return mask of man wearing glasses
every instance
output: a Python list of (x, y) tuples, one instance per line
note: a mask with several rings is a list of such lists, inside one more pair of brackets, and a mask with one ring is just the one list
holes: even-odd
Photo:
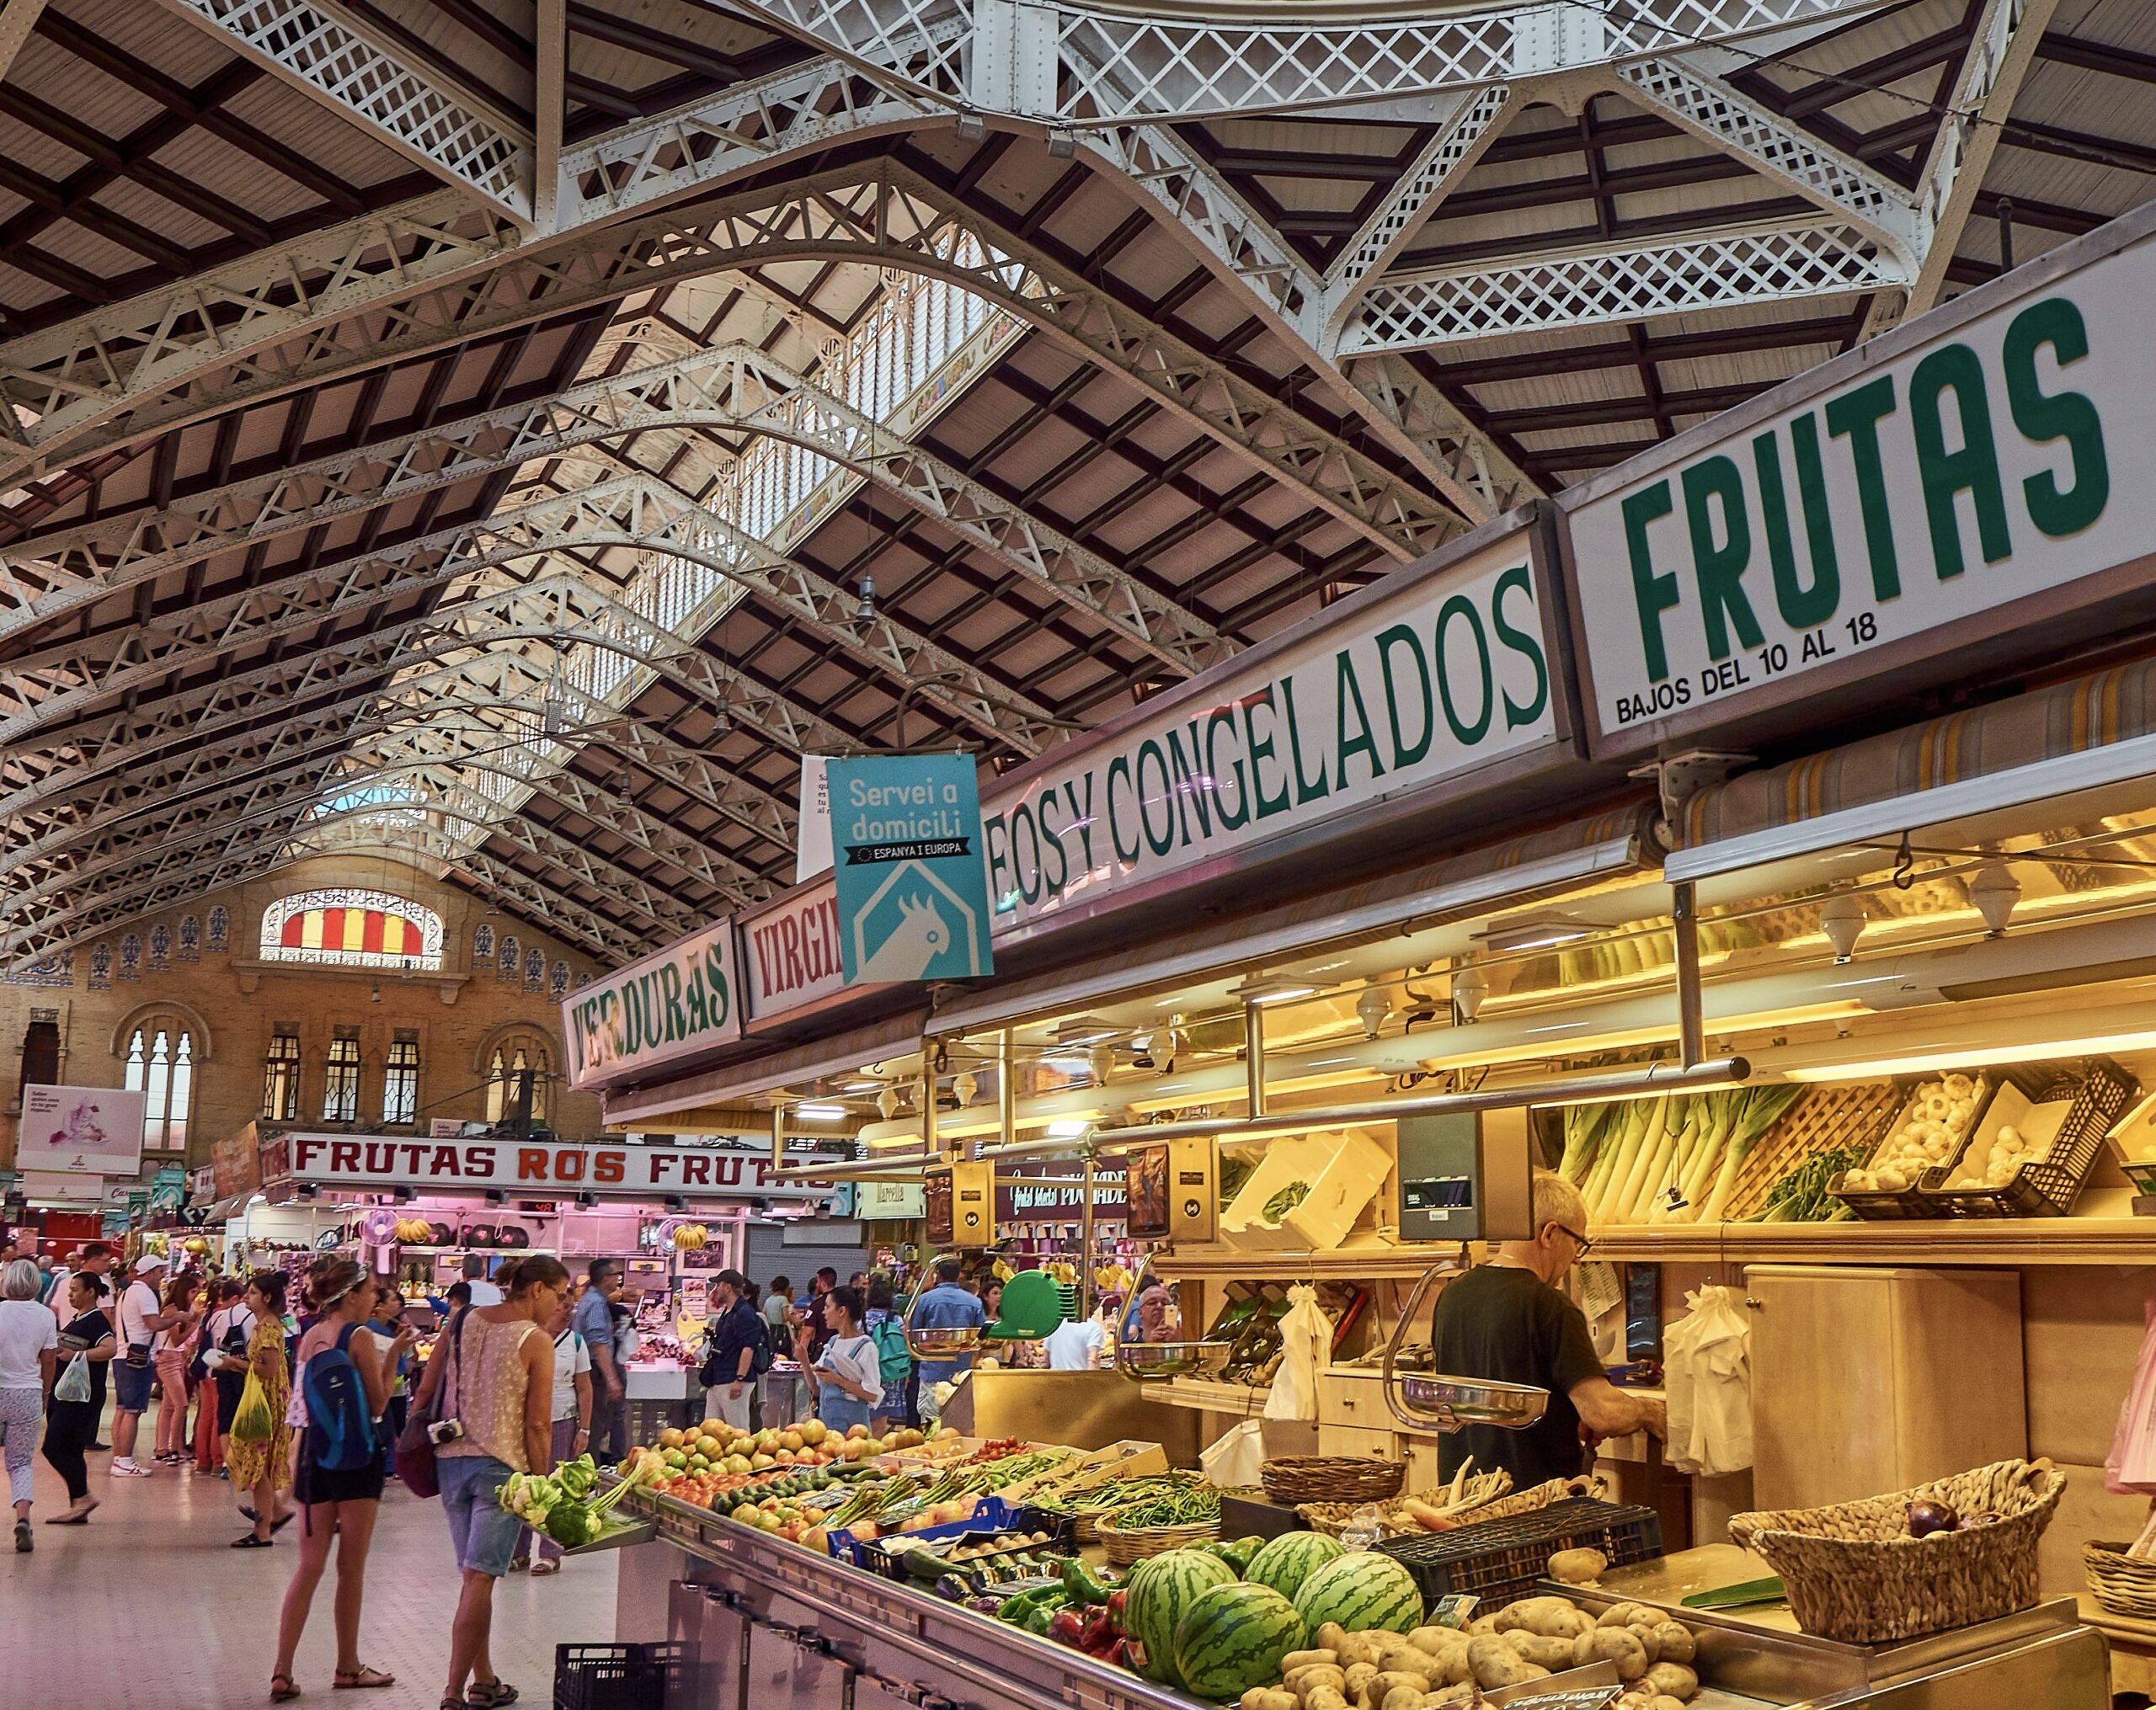
[(1523, 1384), (1548, 1389), (1550, 1399), (1542, 1419), (1524, 1430), (1475, 1425), (1440, 1439), (1439, 1473), (1449, 1480), (1470, 1455), (1478, 1472), (1505, 1468), (1517, 1490), (1592, 1469), (1591, 1442), (1646, 1429), (1660, 1437), (1665, 1427), (1663, 1403), (1622, 1392), (1608, 1381), (1580, 1308), (1556, 1286), (1590, 1249), (1584, 1202), (1576, 1185), (1551, 1171), (1536, 1169), (1531, 1187), (1535, 1239), (1500, 1244), (1488, 1261), (1443, 1289), (1433, 1315), (1431, 1340), (1438, 1374)]

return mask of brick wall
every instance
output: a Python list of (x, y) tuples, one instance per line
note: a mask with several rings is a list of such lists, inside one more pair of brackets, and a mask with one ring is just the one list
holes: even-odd
[[(278, 1023), (295, 1025), (302, 1051), (298, 1127), (322, 1126), (328, 1052), (336, 1028), (356, 1028), (360, 1054), (360, 1127), (380, 1127), (386, 1057), (399, 1029), (416, 1033), (420, 1057), (418, 1127), (435, 1117), (480, 1120), (487, 1115), (486, 1071), (495, 1045), (515, 1035), (542, 1047), (556, 1076), (563, 1063), (557, 983), (606, 972), (593, 958), (414, 867), (372, 856), (327, 856), (296, 864), (259, 882), (169, 906), (77, 947), (71, 963), (0, 984), (0, 1168), (14, 1164), (24, 1037), (37, 1012), (56, 1012), (62, 1035), (63, 1084), (121, 1086), (130, 1037), (145, 1021), (189, 1031), (195, 1062), (184, 1163), (207, 1164), (212, 1144), (261, 1115), (264, 1055)], [(440, 971), (338, 967), (264, 960), (259, 946), (264, 910), (298, 892), (347, 888), (385, 893), (419, 903), (442, 919)], [(597, 1098), (567, 1092), (557, 1079), (547, 1089), (550, 1124), (567, 1137), (592, 1137), (600, 1120)], [(225, 947), (214, 946), (209, 924), (220, 906), (228, 919)], [(501, 966), (504, 938), (516, 940), (514, 978)], [(531, 951), (540, 953), (536, 990), (526, 980)], [(483, 930), (492, 944), (484, 967), (474, 954)], [(182, 1163), (176, 1153), (145, 1162)]]

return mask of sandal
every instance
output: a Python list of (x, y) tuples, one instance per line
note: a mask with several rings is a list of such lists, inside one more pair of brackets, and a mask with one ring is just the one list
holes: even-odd
[(379, 1671), (368, 1665), (363, 1665), (355, 1671), (337, 1671), (333, 1681), (333, 1689), (379, 1689), (392, 1686), (395, 1682), (395, 1675)]
[(298, 1697), (302, 1693), (291, 1675), (277, 1673), (271, 1677), (270, 1697), (273, 1702), (282, 1702)]
[(519, 1696), (517, 1689), (513, 1685), (499, 1679), (487, 1684), (474, 1683), (468, 1691), (465, 1702), (468, 1710), (494, 1710), (494, 1707), (505, 1706), (516, 1701)]
[(233, 1542), (230, 1547), (236, 1549), (242, 1548), (255, 1549), (272, 1547), (272, 1540), (258, 1537), (251, 1532)]
[(541, 1577), (558, 1574), (561, 1565), (558, 1561), (542, 1559), (532, 1564), (530, 1572), (532, 1577)]

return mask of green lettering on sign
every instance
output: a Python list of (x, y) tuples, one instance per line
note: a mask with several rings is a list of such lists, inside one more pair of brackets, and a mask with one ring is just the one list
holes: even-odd
[[(1376, 640), (1387, 706), (1396, 769), (1419, 763), (1427, 755), (1434, 732), (1433, 689), (1428, 662), (1413, 628), (1398, 623), (1379, 632)], [(1395, 672), (1394, 653), (1403, 648), (1413, 663), (1417, 698), (1412, 704), (1419, 706), (1419, 736), (1412, 742), (1404, 735), (1401, 720), (1401, 687)]]
[(1548, 702), (1549, 681), (1547, 666), (1540, 642), (1531, 631), (1513, 626), (1505, 616), (1505, 601), (1508, 593), (1517, 589), (1528, 599), (1532, 611), (1534, 593), (1528, 567), (1523, 564), (1508, 570), (1498, 578), (1492, 592), (1492, 620), (1501, 642), (1508, 649), (1525, 658), (1533, 666), (1536, 679), (1533, 699), (1524, 705), (1515, 702), (1508, 689), (1504, 697), (1508, 730), (1539, 719)]
[(1650, 679), (1660, 683), (1670, 675), (1660, 615), (1677, 605), (1681, 596), (1675, 574), (1655, 571), (1647, 531), (1650, 524), (1673, 513), (1673, 503), (1668, 482), (1665, 480), (1625, 498), (1621, 507), (1643, 650)]
[(2052, 471), (2026, 477), (2022, 484), (2029, 517), (2047, 537), (2064, 538), (2092, 525), (2103, 513), (2109, 494), (2108, 464), (2100, 420), (2091, 399), (2079, 392), (2046, 393), (2035, 369), (2037, 349), (2048, 345), (2062, 369), (2087, 357), (2089, 346), (2085, 324), (2079, 309), (2071, 301), (2056, 297), (2032, 305), (2016, 316), (2004, 338), (2003, 354), (2010, 411), (2018, 431), (2036, 444), (2064, 439), (2071, 455), (2073, 484), (2063, 492)]
[[(1824, 623), (1833, 615), (1839, 594), (1832, 558), (1831, 534), (1828, 538), (1828, 561), (1822, 574), (1815, 546), (1813, 556), (1814, 575), (1809, 587), (1801, 584), (1791, 535), (1777, 435), (1771, 430), (1754, 437), (1753, 446), (1754, 466), (1760, 493), (1763, 530), (1766, 539), (1779, 612), (1785, 624), (1795, 629), (1809, 629)], [(1811, 425), (1808, 415), (1800, 422)]]
[[(1471, 748), (1478, 744), (1489, 728), (1494, 712), (1495, 692), (1487, 640), (1480, 616), (1470, 599), (1457, 594), (1443, 603), (1436, 621), (1433, 652), (1437, 661), (1440, 700), (1447, 722), (1462, 747)], [(1456, 618), (1465, 621), (1473, 640), (1480, 678), (1481, 706), (1474, 719), (1463, 722), (1454, 701), (1453, 675), (1445, 651), (1447, 627)]]
[[(1732, 458), (1716, 455), (1686, 468), (1682, 477), (1695, 581), (1701, 600), (1701, 617), (1711, 658), (1721, 661), (1732, 653), (1728, 626), (1733, 623), (1741, 643), (1748, 649), (1761, 647), (1764, 639), (1740, 582), (1750, 560), (1751, 535), (1742, 476)], [(1721, 513), (1721, 540), (1718, 545), (1710, 507), (1718, 501)]]
[(1896, 409), (1894, 379), (1887, 374), (1828, 402), (1824, 414), (1829, 434), (1849, 439), (1854, 466), (1875, 598), (1881, 602), (1897, 598), (1902, 590), (1877, 424)]
[[(1368, 759), (1373, 780), (1383, 775), (1386, 769), (1380, 758), (1370, 722), (1348, 649), (1338, 650), (1336, 658), (1337, 743), (1335, 777), (1343, 789), (1349, 784), (1349, 756), (1359, 754)], [(1350, 735), (1350, 709), (1353, 715), (1354, 736)]]
[[(1932, 541), (1935, 573), (1942, 582), (1961, 575), (1966, 568), (1956, 496), (1967, 491), (1973, 504), (1984, 562), (1994, 563), (2011, 555), (2012, 546), (1990, 418), (1987, 387), (1980, 359), (1970, 347), (1956, 343), (1932, 352), (1918, 364), (1909, 380), (1911, 421)], [(1941, 406), (1951, 392), (1958, 418), (1959, 449), (1947, 450)]]

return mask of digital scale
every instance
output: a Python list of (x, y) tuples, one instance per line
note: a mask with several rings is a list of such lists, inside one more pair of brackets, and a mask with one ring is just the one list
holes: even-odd
[(1533, 1150), (1529, 1113), (1524, 1107), (1485, 1112), (1401, 1117), (1396, 1125), (1400, 1234), (1402, 1240), (1441, 1242), (1526, 1240), (1535, 1235), (1531, 1200)]

